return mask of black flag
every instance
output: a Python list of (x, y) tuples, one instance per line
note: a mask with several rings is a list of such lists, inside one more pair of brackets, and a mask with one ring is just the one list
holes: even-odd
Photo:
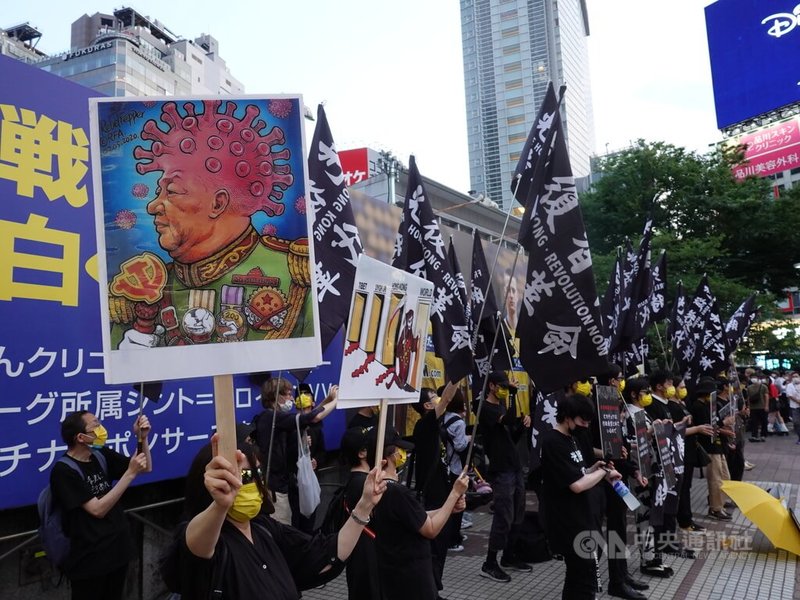
[(316, 286), (322, 346), (323, 352), (346, 320), (349, 312), (356, 267), (362, 247), (342, 169), (323, 106), (319, 104), (316, 125), (310, 148), (308, 161), (311, 204), (314, 214), (313, 232), (316, 267)]
[(540, 438), (542, 434), (554, 428), (557, 422), (556, 417), (558, 403), (564, 396), (563, 390), (558, 390), (551, 393), (546, 396), (537, 390), (535, 394), (535, 404), (532, 410), (531, 421), (531, 451), (529, 468), (531, 472), (539, 467), (541, 463), (541, 451)]
[(729, 353), (727, 343), (725, 328), (720, 316), (716, 299), (711, 291), (705, 275), (690, 306), (690, 310), (696, 311), (700, 316), (697, 326), (700, 337), (696, 336), (697, 348), (693, 374), (697, 377), (704, 375), (716, 376), (719, 372), (727, 369)]
[(489, 271), (480, 237), (476, 231), (473, 235), (472, 272), (470, 307), (472, 326), (472, 342), (474, 350), (476, 370), (473, 385), (478, 388), (476, 379), (480, 379), (480, 386), (487, 373), (493, 370), (511, 370), (512, 366), (510, 358), (514, 353), (504, 327), (498, 335), (494, 353), (490, 360), (489, 353), (496, 334), (500, 313), (493, 288), (489, 276)]
[(574, 381), (605, 370), (607, 350), (594, 279), (590, 251), (559, 114), (555, 112), (555, 122), (548, 138), (553, 145), (548, 159), (537, 163), (536, 174), (527, 199), (519, 237), (520, 242), (529, 253), (522, 308), (516, 334), (520, 341), (520, 361), (539, 389), (546, 394)]
[[(519, 202), (524, 203), (529, 193), (536, 165), (545, 150), (547, 139), (554, 122), (555, 113), (559, 110), (560, 102), (556, 97), (552, 82), (549, 82), (544, 99), (521, 152), (519, 160), (514, 172), (511, 183), (511, 190), (514, 196)], [(565, 88), (562, 87), (559, 95), (563, 97)]]
[(465, 320), (469, 325), (471, 322), (471, 317), (470, 304), (467, 297), (467, 292), (465, 280), (459, 263), (457, 257), (452, 237), (451, 235), (448, 251), (448, 260), (450, 269), (457, 281), (460, 297), (465, 310)]
[(650, 294), (649, 298), (650, 306), (650, 321), (653, 323), (664, 320), (667, 311), (666, 306), (667, 266), (666, 251), (662, 251), (658, 261), (652, 266), (650, 274)]
[(608, 285), (606, 292), (601, 303), (601, 314), (603, 319), (605, 334), (609, 348), (612, 340), (619, 334), (617, 332), (620, 318), (621, 302), (621, 298), (623, 286), (624, 255), (618, 250), (615, 262)]
[(735, 352), (757, 315), (758, 310), (755, 304), (756, 295), (752, 293), (736, 310), (727, 322), (725, 329), (728, 347), (730, 353)]
[(610, 352), (627, 350), (636, 341), (644, 336), (646, 328), (650, 322), (649, 318), (650, 308), (649, 302), (650, 280), (650, 244), (652, 233), (652, 219), (648, 217), (636, 255), (629, 246), (624, 274), (624, 286), (621, 299), (620, 320), (618, 327), (618, 334), (609, 347)]
[(473, 360), (470, 345), (470, 336), (457, 280), (450, 270), (439, 228), (416, 165), (414, 156), (411, 156), (402, 219), (400, 224), (392, 265), (430, 281), (434, 287), (434, 297), (431, 309), (434, 352), (443, 360), (449, 381), (457, 382), (470, 373)]

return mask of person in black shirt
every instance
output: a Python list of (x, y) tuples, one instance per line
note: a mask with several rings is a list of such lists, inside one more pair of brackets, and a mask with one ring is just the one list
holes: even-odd
[[(382, 600), (382, 595), (379, 577), (374, 531), (370, 527), (365, 527), (348, 561), (346, 569), (346, 577), (348, 588), (348, 600)], [(356, 505), (362, 493), (365, 481), (370, 470), (367, 460), (368, 429), (357, 427), (346, 429), (342, 438), (339, 455), (350, 469), (350, 474), (346, 484), (344, 494), (345, 510), (348, 511)]]
[(565, 396), (557, 405), (556, 426), (543, 434), (541, 439), (542, 491), (540, 511), (552, 552), (563, 556), (566, 566), (566, 572), (562, 595), (563, 600), (594, 599), (597, 589), (597, 566), (596, 557), (591, 549), (593, 540), (592, 534), (599, 535), (594, 528), (587, 491), (606, 479), (610, 484), (622, 476), (603, 461), (598, 461), (588, 468), (573, 435), (579, 429), (588, 427), (594, 414), (591, 402), (579, 394)]
[(214, 434), (210, 444), (201, 449), (191, 465), (186, 482), (185, 507), (191, 520), (179, 529), (178, 562), (181, 597), (185, 600), (206, 600), (211, 596), (212, 586), (219, 585), (224, 598), (286, 600), (300, 599), (300, 591), (324, 584), (340, 574), (374, 508), (380, 501), (385, 489), (379, 469), (373, 469), (366, 478), (361, 496), (338, 534), (310, 536), (265, 515), (271, 508), (268, 491), (262, 477), (261, 462), (256, 449), (247, 439), (247, 432), (237, 426), (237, 466), (218, 454), (219, 434)]
[[(289, 500), (291, 479), (296, 470), (297, 453), (296, 432), (297, 422), (293, 413), (294, 401), (293, 385), (287, 380), (282, 378), (270, 378), (262, 385), (261, 400), (265, 410), (257, 415), (252, 421), (256, 431), (254, 438), (269, 469), (267, 485), (272, 495), (275, 509), (273, 518), (287, 525), (292, 523), (292, 512)], [(299, 422), (301, 429), (315, 422), (319, 422), (332, 412), (336, 405), (338, 386), (332, 386), (328, 395), (321, 405), (309, 412), (300, 415)]]
[[(373, 522), (383, 596), (387, 600), (437, 600), (438, 593), (433, 570), (430, 540), (436, 538), (454, 510), (464, 511), (465, 505), (464, 495), (469, 480), (464, 473), (457, 479), (443, 505), (438, 509), (426, 512), (415, 496), (414, 492), (397, 481), (397, 470), (402, 467), (406, 459), (406, 451), (414, 446), (405, 441), (393, 430), (387, 430), (382, 455), (383, 475), (387, 485), (385, 496), (375, 511)], [(369, 433), (368, 462), (373, 465), (376, 459), (377, 427)]]
[(360, 407), (347, 424), (348, 429), (355, 427), (367, 428), (376, 426), (378, 423), (378, 417), (377, 412), (378, 406), (372, 407)]
[[(499, 582), (508, 582), (512, 579), (501, 567), (529, 573), (532, 566), (517, 559), (512, 552), (524, 518), (525, 506), (525, 489), (521, 466), (516, 445), (525, 428), (529, 428), (531, 423), (530, 416), (517, 417), (515, 401), (507, 408), (511, 384), (505, 372), (495, 371), (489, 374), (486, 400), (483, 404), (479, 420), (479, 428), (489, 463), (488, 477), (493, 490), (494, 511), (486, 560), (482, 566), (480, 575)], [(499, 565), (497, 555), (501, 550), (504, 554)]]
[[(299, 490), (295, 471), (297, 459), (299, 455), (297, 451), (297, 437), (287, 436), (287, 440), (291, 449), (289, 453), (289, 460), (294, 461), (290, 466), (291, 473), (289, 491), (289, 499), (292, 512), (292, 526), (310, 534), (314, 532), (317, 511), (308, 516), (302, 514), (299, 507)], [(301, 428), (300, 437), (309, 446), (312, 467), (315, 471), (324, 460), (325, 449), (324, 436), (321, 421), (312, 421), (307, 427)], [(308, 384), (300, 383), (298, 387), (295, 403), (296, 412), (293, 416), (308, 414), (314, 410), (315, 404), (311, 388)]]
[[(133, 430), (137, 440), (140, 432), (143, 436), (142, 450), (129, 458), (105, 446), (108, 433), (95, 416), (87, 411), (78, 411), (68, 415), (61, 424), (61, 436), (67, 447), (65, 458), (79, 466), (83, 476), (63, 462), (57, 462), (50, 474), (50, 484), (54, 501), (62, 510), (62, 523), (64, 532), (71, 542), (70, 551), (62, 569), (71, 583), (73, 600), (93, 600), (97, 598), (122, 599), (128, 563), (133, 556), (133, 541), (126, 518), (118, 501), (137, 475), (152, 471), (152, 463), (147, 438), (150, 427), (149, 420), (143, 414), (136, 420)], [(104, 465), (97, 455), (102, 455)]]
[(719, 521), (730, 521), (731, 517), (724, 509), (721, 486), (722, 480), (730, 480), (730, 474), (725, 459), (722, 436), (716, 430), (721, 423), (717, 414), (711, 415), (710, 395), (717, 390), (716, 380), (712, 377), (701, 377), (695, 389), (696, 398), (691, 409), (693, 423), (697, 425), (710, 425), (712, 429), (711, 434), (698, 434), (698, 443), (706, 452), (711, 460), (706, 470), (706, 474), (709, 496), (709, 516)]
[(668, 405), (668, 397), (675, 394), (675, 388), (673, 384), (673, 376), (671, 372), (661, 369), (652, 372), (649, 379), (652, 401), (645, 409), (651, 420), (672, 420)]
[(711, 429), (706, 425), (692, 425), (691, 413), (683, 402), (688, 393), (685, 384), (679, 377), (675, 377), (679, 382), (675, 389), (675, 393), (669, 397), (667, 407), (671, 418), (674, 423), (684, 423), (687, 427), (684, 433), (684, 471), (680, 486), (677, 513), (676, 517), (678, 526), (685, 531), (696, 532), (705, 532), (705, 527), (699, 525), (694, 522), (691, 506), (691, 489), (693, 478), (693, 474), (697, 459), (697, 434), (706, 433)]
[[(447, 467), (444, 461), (444, 450), (440, 433), (441, 419), (458, 388), (456, 384), (449, 382), (443, 390), (441, 398), (437, 396), (436, 391), (430, 388), (422, 388), (419, 401), (413, 406), (420, 416), (415, 425), (413, 433), (415, 472), (415, 488), (418, 497), (422, 497), (424, 509), (431, 510), (440, 507), (445, 501), (451, 489), (451, 484)], [(438, 590), (443, 590), (442, 580), (448, 548), (456, 527), (455, 515), (452, 515), (438, 536), (431, 541), (431, 548), (435, 582)]]

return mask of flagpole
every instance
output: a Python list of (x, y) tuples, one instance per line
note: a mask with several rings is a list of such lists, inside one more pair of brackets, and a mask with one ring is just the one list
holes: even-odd
[[(488, 382), (491, 371), (491, 360), (494, 354), (499, 334), (502, 328), (502, 323), (506, 316), (507, 308), (505, 301), (497, 319), (494, 337), (488, 354), (489, 362), (489, 368), (484, 377), (478, 403), (478, 407), (475, 413), (475, 430), (470, 440), (467, 455), (464, 464), (466, 469), (471, 462), (476, 437), (477, 428), (479, 424), (480, 416), (485, 399), (488, 386)], [(518, 244), (511, 270), (511, 277), (506, 286), (506, 297), (509, 292), (512, 281), (522, 246)]]
[[(278, 400), (280, 392), (282, 373), (281, 369), (278, 376), (278, 383), (276, 386), (274, 403), (273, 408), (273, 417), (271, 425), (270, 440), (268, 451), (267, 462), (264, 477), (264, 484), (268, 486), (268, 481), (270, 473), (272, 456), (274, 441), (274, 435), (276, 423), (276, 419), (278, 410)], [(270, 490), (272, 493), (273, 502), (276, 498), (274, 490)]]
[(669, 369), (670, 365), (667, 359), (667, 354), (657, 323), (653, 323), (654, 328), (656, 332), (660, 347), (664, 356), (664, 361), (665, 369)]

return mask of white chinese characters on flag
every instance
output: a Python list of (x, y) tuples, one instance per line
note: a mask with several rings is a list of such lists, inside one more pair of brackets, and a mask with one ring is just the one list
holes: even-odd
[(425, 360), (426, 340), (431, 311), (433, 285), (425, 280), (361, 254), (357, 268), (346, 335), (339, 390), (339, 408), (350, 408), (373, 405), (384, 398), (391, 403), (412, 403), (419, 398)]

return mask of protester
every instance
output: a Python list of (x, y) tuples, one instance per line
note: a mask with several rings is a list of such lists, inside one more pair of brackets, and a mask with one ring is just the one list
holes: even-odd
[[(608, 549), (607, 553), (609, 583), (608, 588), (609, 595), (630, 600), (642, 600), (646, 598), (640, 591), (649, 589), (649, 585), (643, 581), (635, 579), (628, 570), (627, 559), (624, 552), (616, 551), (619, 547), (618, 540), (627, 548), (628, 542), (628, 529), (627, 525), (628, 507), (611, 486), (601, 485), (595, 487), (603, 491), (604, 499)], [(647, 478), (642, 476), (636, 464), (630, 459), (631, 447), (623, 436), (623, 454), (628, 456), (610, 457), (602, 456), (603, 459), (611, 458), (624, 481), (632, 480), (640, 487), (647, 487)], [(623, 380), (621, 367), (615, 364), (610, 364), (606, 373), (597, 376), (598, 385), (610, 386), (616, 390), (621, 401), (620, 385)], [(600, 448), (600, 419), (594, 419), (591, 427), (595, 437), (594, 448)]]
[[(449, 403), (441, 420), (440, 432), (445, 444), (445, 462), (448, 468), (448, 474), (451, 485), (460, 475), (464, 469), (467, 451), (471, 436), (466, 434), (466, 424), (464, 420), (466, 413), (466, 406), (460, 390), (456, 390), (453, 398)], [(448, 550), (455, 552), (463, 551), (465, 536), (460, 532), (463, 527), (463, 519), (465, 512), (454, 513), (452, 518), (453, 524), (450, 528), (450, 534), (448, 542)], [(445, 387), (441, 387), (436, 391), (440, 394), (444, 394)]]
[[(444, 449), (440, 432), (442, 418), (458, 388), (456, 384), (450, 383), (443, 389), (441, 399), (434, 389), (425, 387), (421, 390), (419, 400), (413, 407), (420, 417), (415, 425), (413, 435), (415, 466), (415, 487), (417, 498), (421, 498), (425, 509), (432, 510), (441, 506), (446, 500), (452, 486), (447, 467), (443, 460)], [(435, 581), (438, 591), (443, 589), (442, 577), (448, 549), (453, 536), (460, 530), (454, 514), (447, 522), (438, 536), (430, 541)]]
[(147, 437), (151, 427), (148, 418), (142, 415), (137, 418), (133, 426), (134, 439), (142, 439), (141, 449), (129, 458), (105, 446), (109, 434), (94, 414), (87, 411), (78, 411), (68, 415), (61, 424), (61, 436), (67, 447), (65, 457), (79, 468), (81, 473), (59, 460), (50, 472), (50, 484), (55, 504), (61, 507), (63, 531), (70, 541), (70, 550), (62, 569), (71, 584), (73, 600), (122, 599), (128, 563), (134, 555), (133, 540), (125, 515), (119, 501), (138, 474), (152, 472), (152, 462)]
[(580, 543), (582, 539), (590, 537), (593, 528), (587, 491), (605, 479), (610, 483), (621, 478), (618, 472), (602, 461), (598, 461), (588, 468), (574, 437), (575, 429), (588, 427), (594, 415), (590, 400), (580, 395), (568, 395), (558, 402), (555, 428), (544, 433), (541, 440), (542, 494), (541, 515), (552, 551), (563, 556), (566, 566), (566, 574), (561, 599), (568, 600), (594, 599), (597, 589), (597, 558), (586, 550), (587, 546)]
[(711, 429), (706, 425), (698, 426), (692, 425), (691, 414), (684, 401), (689, 394), (684, 381), (678, 376), (674, 376), (672, 381), (679, 380), (678, 386), (673, 386), (675, 393), (669, 396), (667, 407), (670, 417), (674, 423), (683, 423), (686, 427), (684, 434), (684, 471), (679, 490), (678, 506), (676, 515), (677, 525), (685, 531), (694, 532), (704, 532), (706, 528), (696, 523), (693, 518), (691, 503), (691, 488), (694, 475), (694, 470), (697, 464), (697, 434), (706, 433)]
[(721, 487), (722, 481), (731, 479), (725, 458), (722, 438), (717, 430), (720, 424), (717, 414), (711, 415), (710, 395), (717, 390), (716, 380), (711, 377), (701, 377), (695, 389), (696, 398), (691, 409), (693, 423), (700, 425), (711, 425), (713, 429), (710, 433), (702, 433), (698, 435), (698, 443), (708, 455), (711, 461), (705, 471), (708, 486), (709, 498), (709, 509), (708, 516), (720, 521), (730, 521), (731, 517), (724, 509), (724, 502)]
[[(301, 597), (299, 591), (321, 585), (333, 579), (341, 572), (374, 508), (381, 499), (386, 487), (377, 468), (366, 477), (361, 497), (338, 534), (310, 536), (265, 515), (271, 509), (268, 492), (261, 475), (262, 462), (255, 446), (248, 441), (246, 429), (237, 428), (237, 464), (233, 465), (218, 453), (219, 434), (196, 455), (187, 476), (185, 502), (189, 522), (178, 530), (178, 560), (181, 597), (185, 600), (205, 600), (212, 597), (212, 587), (220, 586), (222, 598), (262, 598), (295, 600)], [(262, 511), (262, 503), (266, 503), (268, 510)]]
[[(652, 468), (653, 472), (649, 480), (649, 489), (640, 490), (641, 509), (636, 514), (637, 530), (642, 558), (640, 570), (645, 575), (664, 578), (671, 577), (675, 572), (663, 563), (663, 552), (665, 548), (672, 549), (671, 536), (665, 539), (665, 532), (673, 530), (672, 524), (663, 510), (655, 512), (652, 499), (664, 476), (660, 472), (660, 465), (656, 459), (658, 455), (653, 434), (652, 421), (645, 410), (653, 401), (648, 379), (644, 377), (633, 377), (625, 381), (623, 396), (627, 413), (626, 430), (629, 438), (636, 440), (635, 418), (637, 413), (644, 412), (650, 453), (654, 458)], [(653, 547), (650, 546), (650, 529), (653, 533)]]
[(360, 407), (357, 411), (351, 418), (347, 425), (348, 429), (356, 427), (367, 428), (376, 426), (378, 422), (378, 415), (379, 405), (374, 406)]
[[(514, 555), (514, 545), (524, 518), (525, 506), (525, 489), (522, 469), (516, 444), (525, 429), (530, 427), (531, 422), (528, 414), (521, 418), (516, 415), (516, 402), (507, 406), (511, 384), (505, 372), (496, 371), (489, 373), (487, 395), (482, 407), (479, 422), (484, 446), (489, 462), (488, 479), (493, 489), (494, 509), (486, 560), (482, 566), (480, 575), (499, 582), (508, 582), (512, 579), (501, 567), (527, 573), (532, 570), (530, 565), (517, 559)], [(497, 553), (503, 551), (502, 561), (498, 564)]]
[[(463, 510), (465, 506), (464, 497), (468, 480), (465, 474), (458, 478), (442, 506), (427, 513), (415, 496), (414, 492), (398, 482), (398, 470), (406, 460), (406, 452), (414, 446), (403, 440), (396, 431), (390, 429), (386, 433), (382, 451), (383, 476), (387, 486), (385, 496), (374, 512), (372, 527), (376, 534), (376, 546), (383, 597), (389, 600), (436, 600), (438, 596), (433, 567), (430, 541), (437, 537), (454, 510)], [(376, 458), (377, 429), (373, 427), (368, 442), (368, 463), (375, 464)]]
[(675, 395), (676, 389), (673, 383), (673, 376), (671, 372), (663, 369), (658, 369), (651, 373), (649, 379), (650, 387), (653, 400), (645, 409), (651, 420), (672, 420), (668, 405), (668, 398)]
[[(378, 570), (377, 556), (373, 531), (366, 526), (347, 562), (346, 575), (348, 590), (348, 600), (382, 600), (382, 595)], [(349, 477), (346, 483), (344, 497), (345, 509), (348, 513), (357, 503), (363, 491), (364, 484), (371, 469), (367, 461), (368, 429), (354, 427), (346, 430), (342, 438), (340, 449), (340, 457), (350, 469)]]
[[(293, 386), (288, 380), (281, 378), (272, 378), (263, 383), (261, 394), (261, 403), (265, 410), (252, 419), (255, 430), (254, 438), (269, 469), (268, 478), (268, 487), (271, 493), (275, 511), (272, 517), (282, 523), (288, 525), (292, 524), (292, 512), (289, 500), (289, 493), (292, 476), (296, 472), (297, 450), (297, 437), (296, 430), (298, 421), (292, 411), (294, 404)], [(335, 407), (338, 394), (338, 386), (332, 386), (328, 395), (321, 405), (308, 412), (299, 416), (299, 425), (302, 429), (314, 422), (319, 422), (331, 413)]]
[[(308, 445), (312, 467), (315, 471), (324, 459), (325, 449), (324, 435), (321, 421), (313, 421), (305, 427), (301, 427), (300, 436), (300, 441)], [(309, 516), (302, 515), (299, 508), (299, 492), (297, 480), (294, 475), (294, 469), (290, 469), (293, 473), (290, 479), (289, 498), (292, 515), (292, 526), (306, 533), (312, 534), (315, 528), (316, 510)], [(295, 407), (297, 411), (294, 415), (303, 415), (311, 413), (314, 408), (314, 400), (311, 388), (308, 384), (300, 383), (298, 387), (295, 399)], [(289, 453), (289, 461), (296, 461), (299, 456), (296, 447), (296, 438), (289, 437), (288, 441), (291, 449)]]

